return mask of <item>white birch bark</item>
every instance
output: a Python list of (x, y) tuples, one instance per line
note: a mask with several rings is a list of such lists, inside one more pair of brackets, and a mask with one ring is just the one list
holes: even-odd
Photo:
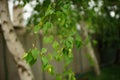
[(8, 8), (8, 4), (7, 0), (0, 0), (0, 12), (1, 24), (1, 28), (4, 35), (5, 40), (8, 48), (10, 52), (13, 57), (17, 67), (19, 75), (21, 80), (34, 80), (34, 78), (29, 65), (25, 63), (27, 62), (22, 59), (22, 58), (24, 51), (24, 49), (22, 45), (17, 37), (17, 36), (14, 30), (13, 25), (10, 19)]

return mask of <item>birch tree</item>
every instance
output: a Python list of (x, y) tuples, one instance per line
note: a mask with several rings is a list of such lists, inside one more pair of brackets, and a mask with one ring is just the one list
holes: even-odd
[(95, 71), (96, 75), (100, 75), (100, 70), (98, 61), (96, 57), (95, 52), (93, 48), (90, 40), (89, 39), (88, 30), (85, 24), (85, 22), (81, 21), (81, 37), (83, 41), (89, 40), (82, 46), (85, 48), (88, 55), (91, 59), (91, 62), (90, 63), (94, 64), (92, 65), (94, 68), (94, 73)]
[(11, 54), (12, 55), (17, 67), (19, 75), (21, 80), (34, 80), (34, 78), (29, 65), (27, 63), (26, 65), (26, 61), (23, 60), (22, 57), (24, 52), (25, 52), (23, 47), (21, 43), (17, 37), (17, 36), (13, 27), (13, 25), (10, 19), (10, 17), (8, 9), (8, 4), (7, 0), (0, 0), (0, 10), (1, 24), (2, 26), (1, 27), (6, 43), (8, 48)]

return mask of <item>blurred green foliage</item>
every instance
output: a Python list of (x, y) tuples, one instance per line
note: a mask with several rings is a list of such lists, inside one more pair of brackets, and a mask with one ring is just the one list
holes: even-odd
[[(43, 63), (43, 69), (56, 77), (56, 80), (61, 80), (66, 79), (66, 75), (68, 78), (68, 80), (75, 80), (74, 75), (74, 74), (71, 70), (71, 68), (68, 68), (71, 61), (72, 61), (73, 57), (72, 48), (73, 50), (73, 47), (74, 43), (79, 50), (85, 41), (82, 41), (80, 36), (79, 31), (76, 26), (76, 24), (80, 23), (80, 21), (84, 21), (86, 24), (89, 30), (89, 34), (91, 35), (95, 34), (96, 35), (96, 39), (97, 41), (94, 40), (93, 42), (94, 44), (98, 44), (99, 46), (104, 48), (113, 46), (117, 48), (120, 48), (120, 22), (119, 24), (120, 18), (119, 19), (120, 13), (120, 9), (119, 11), (120, 5), (120, 1), (118, 0), (71, 0), (56, 0), (53, 2), (50, 1), (52, 0), (44, 0), (42, 4), (39, 0), (34, 0), (36, 1), (36, 5), (33, 8), (34, 11), (33, 12), (29, 20), (27, 25), (33, 25), (35, 26), (33, 30), (33, 31), (36, 35), (41, 30), (44, 36), (43, 41), (44, 39), (44, 43), (49, 44), (51, 44), (51, 46), (54, 50), (53, 52), (48, 55), (47, 53), (49, 52), (46, 48), (42, 48), (42, 50), (41, 51), (37, 49), (33, 49), (27, 52), (24, 57), (28, 63), (32, 65), (36, 61), (38, 56), (39, 56)], [(60, 61), (64, 61), (64, 69), (63, 74), (61, 73), (57, 73), (54, 69), (54, 67), (49, 62), (53, 60)], [(31, 0), (23, 0), (24, 5), (31, 2)], [(111, 11), (115, 12), (115, 16), (113, 17), (110, 15)], [(90, 62), (93, 66), (93, 64), (91, 63), (92, 61), (90, 57), (91, 62)]]

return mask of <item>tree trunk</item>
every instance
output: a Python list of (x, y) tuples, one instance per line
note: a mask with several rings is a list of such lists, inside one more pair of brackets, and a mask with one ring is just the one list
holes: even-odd
[(18, 69), (18, 72), (21, 80), (34, 80), (34, 78), (29, 65), (25, 62), (22, 58), (24, 51), (24, 49), (22, 45), (18, 39), (13, 27), (12, 23), (10, 19), (8, 8), (8, 4), (7, 0), (0, 0), (0, 13), (1, 23), (1, 27), (6, 43), (8, 48), (10, 52), (13, 57), (15, 62)]
[[(88, 42), (84, 45), (82, 46), (85, 47), (86, 50), (89, 55), (92, 59), (92, 60), (94, 63), (94, 70), (96, 74), (96, 75), (100, 75), (100, 71), (98, 62), (96, 57), (95, 54), (94, 50), (90, 41)], [(86, 27), (84, 22), (82, 21), (80, 25), (81, 25), (81, 36), (83, 41), (85, 41), (88, 37), (89, 39), (88, 31)]]

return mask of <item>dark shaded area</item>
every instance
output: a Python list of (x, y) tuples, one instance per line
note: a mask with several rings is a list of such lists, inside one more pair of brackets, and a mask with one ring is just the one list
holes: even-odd
[(94, 73), (90, 72), (92, 73), (89, 73), (89, 80), (120, 80), (120, 65), (108, 65), (102, 68), (101, 69), (101, 75), (99, 76), (95, 76)]
[(92, 71), (87, 72), (82, 74), (76, 74), (76, 79), (79, 80), (120, 80), (120, 65), (108, 65), (101, 67), (101, 75), (100, 76), (96, 76), (94, 72)]

